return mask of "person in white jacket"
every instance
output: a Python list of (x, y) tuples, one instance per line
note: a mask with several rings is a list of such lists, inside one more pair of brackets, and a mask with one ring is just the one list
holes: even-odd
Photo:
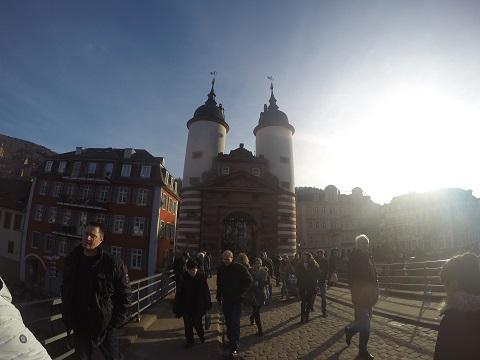
[(45, 349), (26, 326), (23, 322), (21, 314), (18, 310), (12, 303), (12, 297), (2, 278), (0, 276), (0, 359), (5, 360), (13, 359), (18, 360), (51, 360), (51, 358)]

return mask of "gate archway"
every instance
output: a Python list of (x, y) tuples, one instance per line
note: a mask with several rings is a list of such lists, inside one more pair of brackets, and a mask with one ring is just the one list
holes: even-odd
[(223, 223), (224, 227), (224, 231), (222, 247), (222, 251), (227, 249), (232, 250), (236, 256), (240, 252), (245, 252), (251, 257), (256, 255), (256, 245), (257, 227), (255, 221), (251, 215), (241, 212), (236, 212), (229, 215), (225, 218)]

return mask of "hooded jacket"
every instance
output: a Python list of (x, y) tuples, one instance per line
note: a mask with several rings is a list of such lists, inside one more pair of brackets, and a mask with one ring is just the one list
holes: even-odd
[(194, 277), (189, 275), (188, 271), (183, 274), (183, 280), (176, 292), (174, 308), (174, 313), (179, 317), (186, 314), (196, 317), (202, 316), (211, 309), (212, 305), (211, 300), (211, 296), (207, 281), (204, 275), (198, 271)]
[(80, 244), (65, 258), (64, 274), (62, 286), (62, 317), (68, 334), (73, 329), (77, 331), (87, 326), (92, 340), (98, 344), (102, 342), (109, 327), (117, 328), (123, 325), (128, 319), (128, 309), (131, 299), (131, 291), (127, 269), (122, 260), (107, 253), (100, 247), (93, 269), (91, 284), (92, 291), (88, 296), (88, 317), (79, 319), (76, 298), (78, 284), (80, 276), (86, 276), (78, 272), (83, 249)]
[(51, 358), (45, 349), (30, 331), (24, 324), (20, 313), (16, 307), (12, 304), (12, 297), (8, 289), (0, 277), (0, 358), (5, 360), (12, 359), (37, 360), (51, 360)]
[(448, 302), (442, 313), (445, 314), (441, 320), (435, 349), (434, 360), (476, 360), (480, 359), (480, 348), (478, 343), (480, 339), (480, 295), (475, 295), (464, 292), (457, 292)]

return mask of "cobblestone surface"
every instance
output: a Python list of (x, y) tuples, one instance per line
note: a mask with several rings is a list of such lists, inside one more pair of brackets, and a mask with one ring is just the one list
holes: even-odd
[[(277, 293), (272, 305), (262, 307), (262, 318), (265, 336), (261, 337), (256, 336), (256, 327), (249, 324), (249, 309), (245, 308), (242, 315), (241, 328), (241, 357), (246, 360), (255, 359), (259, 360), (274, 359), (326, 359), (330, 360), (339, 359), (355, 359), (358, 351), (358, 334), (353, 338), (351, 346), (346, 347), (343, 327), (353, 319), (353, 310), (349, 307), (332, 302), (327, 303), (329, 317), (325, 318), (321, 317), (320, 311), (317, 305), (315, 312), (311, 313), (310, 322), (306, 324), (300, 324), (300, 302), (291, 300), (287, 301), (280, 300)], [(381, 317), (374, 316), (371, 325), (371, 334), (369, 342), (369, 351), (378, 359), (432, 359), (437, 333), (433, 330), (395, 322)]]

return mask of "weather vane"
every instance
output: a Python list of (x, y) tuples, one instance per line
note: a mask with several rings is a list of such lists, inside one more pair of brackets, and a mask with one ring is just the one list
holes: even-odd
[(216, 71), (211, 71), (210, 74), (211, 75), (213, 76), (212, 81), (212, 88), (215, 82), (215, 78), (217, 73)]
[(272, 91), (273, 89), (273, 85), (274, 77), (272, 76), (267, 76), (267, 79), (270, 80), (271, 84), (270, 88), (271, 88)]

